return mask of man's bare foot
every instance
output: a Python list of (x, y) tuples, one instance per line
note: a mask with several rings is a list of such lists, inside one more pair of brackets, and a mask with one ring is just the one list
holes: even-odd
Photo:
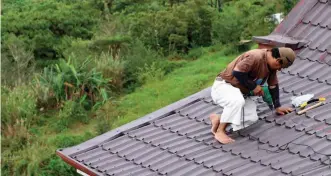
[(224, 144), (228, 144), (233, 142), (236, 140), (231, 139), (233, 138), (228, 137), (224, 131), (219, 130), (219, 132), (218, 130), (216, 134), (215, 132), (215, 139), (221, 143)]
[(210, 117), (209, 116), (212, 126), (211, 131), (215, 136), (215, 132), (216, 133), (220, 123), (220, 117), (216, 114), (211, 114)]

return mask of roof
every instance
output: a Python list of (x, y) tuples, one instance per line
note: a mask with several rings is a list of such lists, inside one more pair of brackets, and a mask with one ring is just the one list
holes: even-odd
[[(268, 36), (264, 37), (264, 42), (283, 44), (296, 43), (297, 58), (292, 66), (278, 73), (278, 77), (280, 81), (281, 104), (290, 106), (292, 96), (310, 93), (327, 98), (326, 104), (299, 116), (293, 112), (284, 116), (276, 116), (269, 110), (267, 105), (260, 98), (256, 99), (259, 118), (258, 122), (236, 133), (230, 134), (237, 142), (225, 145), (218, 143), (213, 137), (210, 131), (211, 126), (208, 117), (213, 112), (221, 113), (222, 109), (213, 103), (210, 96), (210, 87), (199, 92), (109, 132), (73, 147), (57, 150), (57, 154), (68, 163), (90, 175), (228, 175), (243, 176), (288, 175), (319, 176), (331, 175), (330, 157), (331, 151), (331, 17), (331, 0), (301, 0), (282, 23)], [(255, 36), (254, 40), (263, 40)], [(289, 40), (283, 40), (284, 36)], [(299, 45), (300, 41), (304, 41)]]

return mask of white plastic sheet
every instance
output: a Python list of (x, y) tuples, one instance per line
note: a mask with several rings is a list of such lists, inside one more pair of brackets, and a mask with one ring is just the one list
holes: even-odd
[(314, 94), (304, 94), (306, 95), (296, 96), (291, 97), (292, 103), (292, 104), (294, 107), (298, 107), (303, 103), (307, 101), (308, 101), (314, 97)]

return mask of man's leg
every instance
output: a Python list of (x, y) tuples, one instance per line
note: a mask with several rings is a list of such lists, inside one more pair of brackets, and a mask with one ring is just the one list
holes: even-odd
[[(234, 141), (234, 140), (227, 136), (225, 132), (225, 128), (230, 124), (239, 125), (241, 124), (242, 110), (242, 108), (245, 104), (245, 100), (242, 95), (239, 89), (234, 87), (231, 85), (227, 83), (223, 82), (219, 82), (219, 83), (213, 85), (211, 95), (213, 99), (214, 102), (222, 107), (224, 107), (223, 112), (220, 118), (216, 117), (217, 115), (211, 114), (210, 118), (212, 121), (212, 131), (215, 135), (215, 139), (224, 144), (230, 143)], [(215, 119), (219, 120), (220, 123), (217, 123)], [(215, 131), (216, 127), (218, 130)]]
[(211, 131), (215, 136), (216, 131), (217, 132), (220, 122), (220, 116), (216, 114), (211, 114), (210, 117), (209, 116), (212, 126)]
[(215, 135), (215, 139), (224, 144), (230, 143), (235, 141), (234, 140), (226, 135), (225, 130), (229, 123), (220, 123), (220, 116), (216, 114), (212, 114), (211, 113), (210, 118), (212, 125), (212, 130), (211, 130), (214, 135)]
[(226, 127), (230, 124), (228, 123), (222, 123), (222, 121), (219, 125), (217, 132), (215, 134), (215, 139), (219, 141), (220, 143), (225, 144), (231, 143), (235, 141), (236, 140), (234, 140), (227, 135), (225, 131)]

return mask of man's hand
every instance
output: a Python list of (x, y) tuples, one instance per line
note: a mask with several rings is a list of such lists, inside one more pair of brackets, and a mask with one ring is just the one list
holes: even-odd
[(254, 95), (257, 96), (264, 96), (264, 93), (260, 85), (257, 85), (255, 89), (253, 91)]
[(293, 111), (293, 109), (291, 108), (283, 107), (279, 107), (276, 109), (276, 113), (280, 115), (284, 115), (289, 113)]

